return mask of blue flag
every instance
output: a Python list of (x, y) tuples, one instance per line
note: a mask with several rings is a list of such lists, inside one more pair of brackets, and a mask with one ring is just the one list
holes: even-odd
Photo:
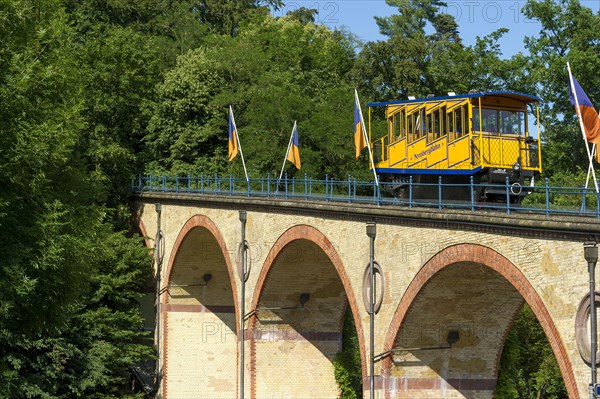
[(290, 149), (288, 153), (287, 160), (288, 160), (295, 165), (297, 169), (301, 169), (301, 164), (299, 152), (299, 147), (298, 130), (295, 122), (293, 130), (291, 145)]
[(237, 131), (233, 114), (232, 108), (230, 105), (229, 112), (229, 130), (228, 143), (229, 153), (228, 151), (229, 157), (229, 161), (231, 161), (237, 156), (238, 152), (238, 148)]
[(360, 153), (363, 148), (367, 147), (367, 143), (365, 138), (364, 129), (364, 122), (362, 119), (360, 109), (360, 105), (356, 91), (355, 92), (355, 99), (354, 122), (354, 139), (356, 150), (356, 156), (357, 160), (360, 156)]

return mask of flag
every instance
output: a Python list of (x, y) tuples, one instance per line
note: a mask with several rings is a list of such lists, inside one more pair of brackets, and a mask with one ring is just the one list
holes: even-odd
[(360, 110), (360, 105), (356, 91), (355, 92), (355, 99), (354, 122), (355, 129), (354, 132), (354, 140), (356, 148), (356, 156), (357, 160), (360, 156), (360, 153), (363, 148), (367, 147), (367, 143), (365, 138), (364, 129), (364, 122), (363, 122)]
[(230, 105), (229, 112), (229, 134), (228, 138), (229, 156), (229, 161), (231, 161), (237, 156), (238, 152), (238, 146), (237, 131), (233, 114), (232, 108)]
[(291, 144), (288, 154), (287, 159), (288, 160), (295, 165), (297, 169), (301, 169), (301, 164), (299, 152), (299, 148), (298, 131), (296, 123), (295, 123), (293, 128)]
[(355, 88), (355, 99), (354, 122), (355, 129), (354, 132), (354, 138), (356, 149), (356, 158), (359, 159), (361, 150), (366, 147), (368, 148), (369, 158), (374, 177), (374, 181), (379, 188), (379, 181), (372, 153), (367, 141), (365, 128), (359, 101), (358, 96), (357, 90)]
[[(571, 77), (575, 92), (573, 94), (573, 88), (569, 84), (569, 98), (570, 102), (576, 109), (581, 126), (585, 133), (586, 138), (588, 142), (598, 145), (600, 145), (600, 120), (598, 114), (590, 100), (576, 79), (572, 75)], [(600, 154), (596, 150), (596, 160), (600, 162)]]

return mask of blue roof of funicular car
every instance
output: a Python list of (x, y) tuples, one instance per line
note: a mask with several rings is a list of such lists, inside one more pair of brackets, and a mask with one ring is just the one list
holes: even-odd
[(422, 102), (452, 100), (471, 98), (476, 98), (488, 96), (492, 96), (503, 97), (526, 102), (538, 102), (542, 100), (539, 97), (519, 92), (509, 91), (492, 91), (490, 92), (480, 92), (468, 94), (440, 96), (435, 97), (404, 100), (399, 100), (384, 102), (374, 102), (366, 104), (371, 107), (378, 106), (382, 106), (402, 104), (417, 103)]

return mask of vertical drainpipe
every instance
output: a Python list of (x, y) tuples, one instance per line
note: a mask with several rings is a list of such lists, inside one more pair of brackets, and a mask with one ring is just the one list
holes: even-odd
[(370, 240), (370, 258), (369, 262), (370, 278), (370, 286), (371, 286), (369, 302), (370, 328), (370, 399), (374, 399), (374, 365), (375, 361), (374, 346), (374, 319), (375, 313), (374, 309), (376, 296), (375, 291), (376, 289), (374, 269), (374, 243), (376, 235), (376, 225), (373, 223), (368, 223), (366, 229), (366, 233)]
[(161, 339), (161, 323), (160, 325), (161, 311), (160, 306), (162, 263), (163, 259), (162, 252), (163, 237), (161, 229), (161, 213), (162, 211), (160, 203), (156, 203), (155, 208), (157, 215), (157, 226), (154, 250), (154, 257), (156, 265), (156, 289), (155, 307), (156, 311), (155, 322), (155, 345), (158, 358), (157, 359), (155, 370), (155, 386), (154, 391), (157, 392), (162, 380), (161, 367), (161, 349), (160, 345)]
[(246, 245), (245, 232), (247, 217), (246, 211), (239, 211), (239, 219), (241, 223), (241, 241), (240, 245), (241, 265), (240, 272), (241, 288), (240, 323), (240, 354), (239, 387), (239, 398), (244, 399), (244, 390), (245, 386), (244, 381), (244, 376), (245, 372), (244, 368), (245, 364), (245, 285), (247, 277), (246, 262)]
[(597, 335), (596, 305), (595, 302), (595, 268), (598, 258), (598, 249), (596, 243), (592, 241), (584, 242), (584, 256), (588, 264), (590, 291), (589, 295), (590, 301), (590, 359), (591, 357), (590, 366), (591, 370), (590, 397), (591, 399), (595, 398), (595, 389), (597, 382), (596, 368)]

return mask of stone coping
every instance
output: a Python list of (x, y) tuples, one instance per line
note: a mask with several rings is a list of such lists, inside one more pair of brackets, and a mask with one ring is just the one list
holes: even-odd
[(517, 231), (520, 235), (549, 236), (571, 238), (575, 236), (585, 240), (600, 241), (600, 220), (587, 216), (546, 215), (524, 211), (513, 210), (510, 214), (499, 211), (422, 208), (391, 205), (380, 205), (302, 200), (286, 200), (279, 198), (259, 198), (253, 197), (163, 192), (141, 192), (132, 195), (131, 199), (134, 203), (159, 203), (223, 209), (254, 211), (272, 213), (293, 214), (343, 220), (389, 224), (412, 225), (449, 229), (458, 228), (481, 230), (488, 230), (492, 229), (494, 233), (514, 235)]

